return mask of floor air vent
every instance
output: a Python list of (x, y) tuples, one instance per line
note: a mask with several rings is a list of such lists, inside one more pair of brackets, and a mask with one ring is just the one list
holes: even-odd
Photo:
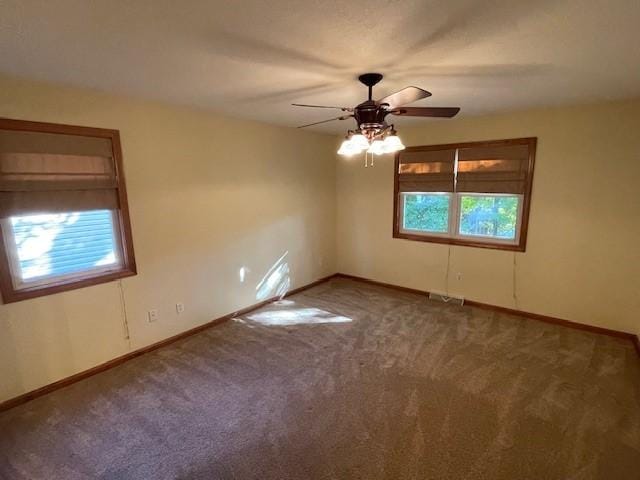
[(445, 295), (440, 293), (430, 292), (428, 297), (430, 300), (434, 300), (446, 303), (457, 305), (464, 305), (464, 297), (450, 296)]

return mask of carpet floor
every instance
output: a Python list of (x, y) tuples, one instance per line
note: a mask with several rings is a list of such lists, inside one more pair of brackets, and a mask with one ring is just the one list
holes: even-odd
[(0, 478), (5, 479), (394, 479), (531, 479), (539, 480), (640, 479), (640, 362), (630, 342), (481, 309), (436, 303), (416, 295), (343, 279), (336, 279), (148, 354), (0, 415)]

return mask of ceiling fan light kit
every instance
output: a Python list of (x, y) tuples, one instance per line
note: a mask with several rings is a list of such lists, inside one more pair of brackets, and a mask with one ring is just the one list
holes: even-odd
[(377, 155), (392, 153), (405, 149), (405, 146), (397, 135), (392, 125), (389, 130), (375, 136), (372, 140), (358, 131), (354, 132), (349, 132), (342, 143), (337, 153), (346, 156), (352, 156), (364, 152)]
[(372, 87), (382, 80), (383, 75), (378, 73), (367, 73), (359, 76), (359, 81), (368, 87), (368, 99), (355, 107), (331, 107), (318, 105), (298, 104), (292, 104), (298, 106), (320, 108), (335, 108), (349, 114), (322, 121), (300, 126), (301, 128), (337, 120), (345, 120), (349, 118), (354, 118), (358, 126), (356, 131), (349, 130), (337, 153), (341, 155), (350, 156), (364, 152), (374, 155), (392, 153), (405, 149), (404, 145), (398, 136), (393, 124), (389, 125), (385, 120), (387, 115), (452, 118), (460, 111), (459, 107), (404, 107), (404, 105), (429, 97), (431, 93), (421, 88), (410, 86), (376, 101), (372, 99)]

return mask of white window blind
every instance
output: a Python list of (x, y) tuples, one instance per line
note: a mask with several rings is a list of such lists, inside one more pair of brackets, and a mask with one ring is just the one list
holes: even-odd
[(84, 273), (93, 273), (111, 270), (120, 266), (115, 225), (112, 211), (106, 210), (87, 211), (51, 214), (41, 214), (9, 217), (8, 222), (11, 233), (6, 240), (10, 258), (11, 273), (16, 287), (55, 280)]

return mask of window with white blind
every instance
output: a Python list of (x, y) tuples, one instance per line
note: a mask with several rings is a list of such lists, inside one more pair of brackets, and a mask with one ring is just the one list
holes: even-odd
[(422, 241), (524, 251), (526, 246), (527, 223), (530, 203), (536, 142), (535, 138), (518, 139), (431, 146), (410, 147), (396, 155), (394, 213), (394, 237)]
[(0, 286), (2, 300), (6, 303), (109, 281), (135, 274), (135, 268), (118, 132), (110, 130), (0, 119)]

